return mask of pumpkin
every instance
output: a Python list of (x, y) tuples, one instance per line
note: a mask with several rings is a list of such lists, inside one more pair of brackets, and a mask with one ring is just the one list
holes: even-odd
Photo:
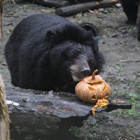
[(111, 91), (111, 88), (109, 84), (103, 80), (103, 78), (99, 75), (97, 75), (98, 70), (95, 70), (92, 74), (92, 75), (85, 78), (76, 85), (75, 90), (77, 96), (82, 100), (86, 102), (92, 103), (96, 103), (97, 104), (93, 107), (92, 112), (94, 114), (95, 114), (96, 108), (99, 107), (104, 107), (108, 105), (109, 103), (107, 99), (106, 98), (110, 95)]

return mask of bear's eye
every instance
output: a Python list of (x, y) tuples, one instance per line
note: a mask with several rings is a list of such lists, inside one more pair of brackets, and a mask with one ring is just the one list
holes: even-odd
[(74, 50), (71, 54), (71, 57), (75, 58), (82, 54), (83, 51), (79, 49)]

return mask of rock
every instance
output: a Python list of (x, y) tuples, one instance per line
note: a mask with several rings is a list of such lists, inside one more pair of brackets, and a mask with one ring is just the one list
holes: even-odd
[(116, 7), (119, 8), (121, 7), (121, 3), (119, 3), (115, 4)]
[[(66, 133), (68, 133), (69, 127), (73, 125), (77, 126), (82, 123), (86, 116), (90, 115), (93, 104), (85, 104), (77, 98), (75, 94), (71, 93), (60, 92), (56, 92), (50, 91), (45, 93), (40, 91), (35, 91), (17, 88), (10, 86), (12, 87), (6, 87), (7, 97), (7, 99), (15, 103), (13, 104), (8, 104), (9, 109), (10, 113), (11, 125), (11, 137), (15, 140), (21, 140), (21, 135), (23, 136), (24, 134), (24, 140), (27, 136), (28, 139), (39, 139), (41, 136), (41, 140), (46, 140), (47, 138), (49, 139), (55, 137), (54, 133), (59, 132), (59, 129), (63, 130)], [(66, 128), (62, 125), (67, 124), (67, 128)], [(62, 133), (58, 134), (62, 136)], [(16, 105), (19, 104), (18, 106)]]

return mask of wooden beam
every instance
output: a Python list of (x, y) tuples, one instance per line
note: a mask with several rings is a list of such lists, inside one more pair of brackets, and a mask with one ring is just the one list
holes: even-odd
[(118, 0), (103, 0), (105, 1), (97, 2), (91, 2), (79, 4), (67, 6), (59, 8), (56, 9), (55, 14), (62, 16), (70, 16), (76, 14), (80, 12), (86, 12), (91, 9), (91, 10), (101, 8), (109, 7), (114, 5), (120, 1)]

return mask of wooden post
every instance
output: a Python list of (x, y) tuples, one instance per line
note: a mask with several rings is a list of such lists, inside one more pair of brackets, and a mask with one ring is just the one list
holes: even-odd
[(4, 85), (1, 75), (0, 76), (0, 140), (9, 140), (10, 139), (9, 134), (9, 117), (8, 110), (5, 100), (5, 94)]

